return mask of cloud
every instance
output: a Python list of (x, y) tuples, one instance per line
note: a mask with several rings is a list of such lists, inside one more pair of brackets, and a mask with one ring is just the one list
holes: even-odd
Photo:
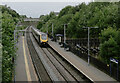
[(63, 8), (68, 5), (74, 6), (80, 4), (78, 1), (78, 3), (74, 2), (3, 2), (4, 5), (6, 5), (17, 12), (21, 15), (27, 15), (29, 17), (37, 18), (41, 15), (45, 15), (50, 13), (52, 11), (58, 12)]
[(93, 0), (2, 0), (2, 2), (91, 2)]

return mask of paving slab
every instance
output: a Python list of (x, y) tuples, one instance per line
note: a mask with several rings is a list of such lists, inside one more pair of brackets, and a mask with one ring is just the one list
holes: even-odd
[(15, 81), (38, 81), (37, 75), (34, 68), (30, 54), (28, 48), (26, 41), (26, 38), (24, 36), (20, 36), (18, 40), (17, 47), (18, 48), (17, 53), (16, 61), (14, 62), (16, 62), (15, 69)]

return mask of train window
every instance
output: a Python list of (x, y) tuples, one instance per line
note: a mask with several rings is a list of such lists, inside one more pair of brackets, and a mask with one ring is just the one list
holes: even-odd
[(47, 39), (47, 35), (46, 34), (42, 34), (41, 37), (42, 40), (46, 40)]

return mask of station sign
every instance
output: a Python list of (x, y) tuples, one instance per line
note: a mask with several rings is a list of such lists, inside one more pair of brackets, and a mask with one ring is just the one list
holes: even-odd
[(75, 45), (79, 48), (80, 48), (80, 45), (78, 44)]
[(114, 59), (115, 58), (110, 58), (110, 61), (115, 63), (118, 64), (118, 60)]

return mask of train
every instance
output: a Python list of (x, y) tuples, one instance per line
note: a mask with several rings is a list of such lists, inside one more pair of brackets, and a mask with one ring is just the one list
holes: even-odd
[(31, 27), (31, 32), (36, 40), (39, 44), (39, 45), (43, 46), (41, 45), (48, 45), (48, 35), (45, 33), (41, 32), (37, 29), (33, 27)]

